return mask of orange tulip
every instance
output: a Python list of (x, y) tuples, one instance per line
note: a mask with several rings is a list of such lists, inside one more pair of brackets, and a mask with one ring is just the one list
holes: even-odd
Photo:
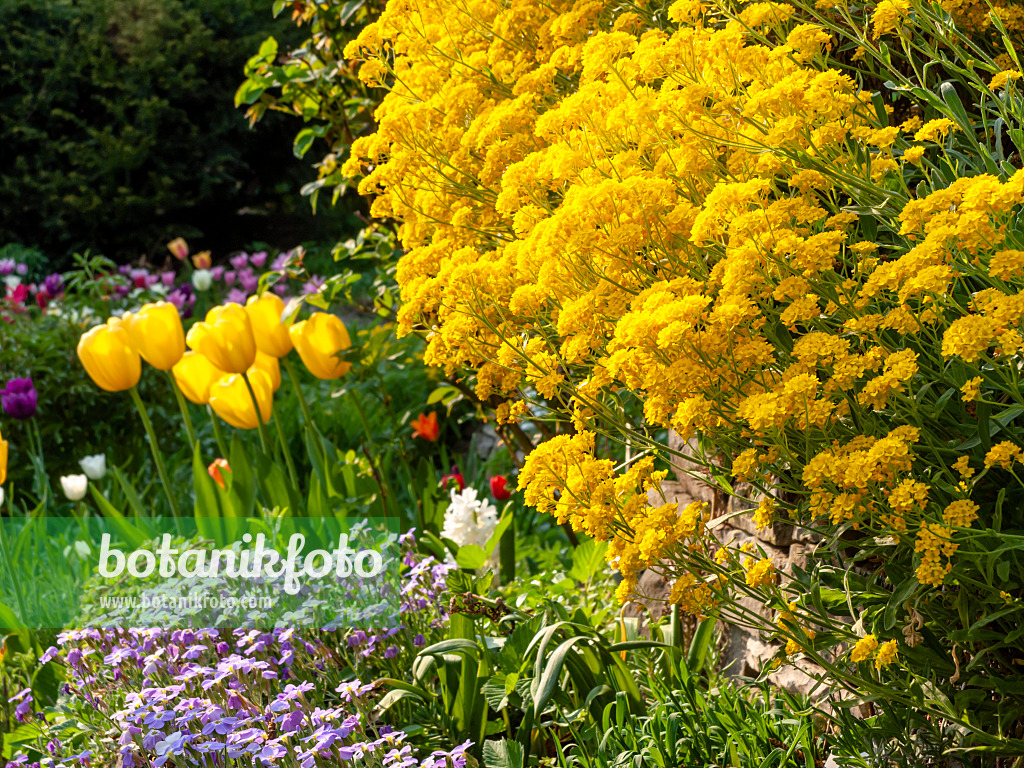
[(421, 413), (419, 417), (412, 422), (413, 432), (413, 436), (422, 438), (430, 442), (434, 442), (438, 439), (439, 433), (439, 427), (436, 412), (431, 412), (429, 415)]
[(189, 255), (189, 248), (186, 241), (183, 238), (179, 237), (166, 244), (168, 249), (177, 260), (184, 260)]
[(226, 489), (226, 484), (221, 472), (222, 469), (228, 472), (232, 471), (228, 462), (225, 458), (216, 458), (208, 467), (208, 473), (211, 477), (221, 489)]
[(196, 270), (197, 269), (209, 269), (212, 264), (211, 254), (210, 251), (203, 251), (192, 256), (192, 262)]

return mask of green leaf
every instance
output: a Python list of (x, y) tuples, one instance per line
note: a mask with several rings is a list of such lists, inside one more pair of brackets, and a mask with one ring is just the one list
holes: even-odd
[(535, 681), (531, 692), (534, 706), (533, 710), (535, 716), (539, 716), (543, 711), (551, 697), (559, 680), (566, 656), (577, 642), (592, 640), (585, 636), (575, 636), (564, 641), (557, 647), (548, 660), (539, 679)]
[(491, 740), (485, 741), (483, 747), (483, 755), (486, 768), (524, 768), (524, 755), (522, 746), (518, 742), (502, 739), (497, 741)]
[(311, 128), (305, 128), (296, 135), (293, 145), (293, 153), (295, 157), (301, 159), (308, 151), (317, 137), (317, 133)]
[(473, 544), (460, 547), (456, 556), (456, 562), (459, 567), (474, 570), (483, 566), (487, 559), (488, 555), (486, 551), (478, 545)]
[(129, 522), (120, 511), (115, 508), (97, 488), (95, 484), (90, 484), (89, 489), (95, 502), (104, 516), (110, 520), (115, 530), (134, 548), (139, 548), (153, 536), (148, 534), (144, 529)]
[(606, 567), (605, 554), (608, 548), (608, 542), (599, 542), (593, 539), (588, 539), (574, 549), (572, 555), (573, 565), (567, 575), (579, 582), (589, 582)]

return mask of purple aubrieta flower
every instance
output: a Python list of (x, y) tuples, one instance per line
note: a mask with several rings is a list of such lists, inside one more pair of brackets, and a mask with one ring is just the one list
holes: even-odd
[(0, 402), (5, 413), (18, 420), (27, 420), (36, 414), (38, 395), (31, 378), (12, 378), (7, 384), (5, 389), (0, 394)]

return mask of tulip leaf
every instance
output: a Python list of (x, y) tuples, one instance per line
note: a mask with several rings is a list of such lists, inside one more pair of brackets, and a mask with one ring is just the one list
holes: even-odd
[[(250, 517), (254, 508), (256, 500), (256, 479), (244, 447), (239, 436), (235, 434), (230, 449), (230, 462), (232, 478), (228, 489), (232, 507), (230, 515), (237, 517)], [(235, 528), (228, 525), (227, 515), (225, 521), (226, 527)]]
[(217, 490), (215, 482), (204, 465), (200, 452), (199, 444), (197, 443), (193, 457), (193, 479), (195, 496), (194, 517), (198, 532), (202, 537), (220, 544), (224, 543), (220, 523), (221, 513)]
[(94, 484), (90, 484), (89, 488), (94, 500), (105, 518), (109, 519), (115, 530), (134, 548), (139, 548), (153, 536), (144, 530), (128, 521), (120, 511), (116, 509), (98, 489)]
[(132, 483), (116, 465), (113, 465), (112, 471), (129, 505), (137, 517), (142, 518), (147, 517), (144, 507), (139, 496)]

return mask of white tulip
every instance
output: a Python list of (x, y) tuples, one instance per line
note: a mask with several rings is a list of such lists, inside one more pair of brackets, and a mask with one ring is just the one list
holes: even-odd
[(91, 553), (91, 549), (88, 543), (81, 540), (76, 540), (73, 545), (74, 550), (80, 559), (84, 560), (88, 558)]
[(5, 499), (4, 490), (1, 486), (0, 489), (0, 506), (1, 508), (3, 504)]
[(4, 283), (8, 289), (12, 290), (18, 287), (22, 282), (20, 277), (16, 275), (8, 275), (3, 278)]
[(88, 482), (88, 478), (84, 475), (78, 475), (60, 476), (60, 482), (65, 496), (71, 501), (78, 501), (84, 498), (87, 490)]
[(192, 285), (196, 290), (201, 292), (209, 290), (211, 288), (213, 280), (211, 271), (206, 269), (198, 269), (193, 272), (192, 279)]
[(101, 480), (105, 475), (107, 470), (105, 454), (97, 454), (82, 458), (79, 463), (85, 475), (92, 480)]

